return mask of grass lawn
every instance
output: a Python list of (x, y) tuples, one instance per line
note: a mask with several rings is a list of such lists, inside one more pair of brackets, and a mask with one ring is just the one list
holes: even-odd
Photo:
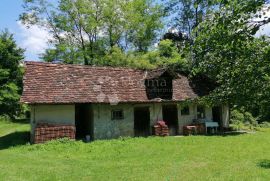
[(0, 122), (0, 180), (66, 180), (118, 180), (151, 180), (155, 181), (180, 180), (186, 181), (191, 180), (266, 180), (270, 180), (270, 130), (266, 130), (255, 134), (249, 134), (230, 136), (202, 136), (180, 137), (172, 137), (160, 138), (156, 137), (144, 138), (129, 138), (106, 141), (98, 141), (91, 143), (83, 143), (79, 141), (54, 141), (46, 144), (36, 145), (31, 145), (27, 144), (27, 132), (29, 129), (28, 124), (10, 123), (6, 123)]

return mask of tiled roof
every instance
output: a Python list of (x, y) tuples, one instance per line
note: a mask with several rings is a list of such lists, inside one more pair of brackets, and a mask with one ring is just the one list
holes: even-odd
[[(147, 77), (149, 71), (127, 68), (97, 67), (91, 66), (58, 64), (35, 62), (26, 62), (26, 71), (24, 77), (24, 85), (23, 94), (21, 98), (21, 102), (32, 104), (55, 104), (78, 103), (90, 103), (135, 102), (159, 102), (163, 100), (157, 99), (149, 100), (147, 97), (144, 82)], [(199, 94), (186, 76), (178, 75), (173, 81), (173, 92), (172, 101), (180, 101), (197, 98)]]

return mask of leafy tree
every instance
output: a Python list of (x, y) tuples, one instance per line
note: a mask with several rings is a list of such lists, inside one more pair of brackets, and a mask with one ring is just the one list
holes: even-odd
[(109, 50), (111, 51), (106, 52), (104, 56), (97, 60), (96, 60), (95, 64), (98, 65), (116, 66), (121, 66), (123, 67), (128, 65), (128, 58), (126, 54), (121, 50), (122, 49), (116, 46), (114, 46)]
[(103, 56), (114, 47), (117, 46), (124, 50), (133, 49), (144, 51), (149, 47), (156, 38), (157, 32), (162, 26), (161, 19), (160, 6), (155, 5), (149, 0), (64, 0), (60, 0), (56, 6), (46, 0), (25, 0), (25, 12), (20, 15), (20, 20), (29, 26), (34, 25), (38, 25), (49, 30), (53, 35), (53, 39), (49, 41), (56, 47), (51, 50), (47, 50), (43, 57), (46, 60), (62, 60), (68, 63), (72, 63), (95, 64), (96, 60)]
[(269, 54), (269, 41), (266, 37), (258, 38), (254, 36), (261, 25), (269, 22), (269, 19), (265, 19), (255, 23), (253, 21), (254, 17), (260, 12), (265, 2), (264, 0), (257, 1), (249, 0), (244, 1), (236, 0), (230, 1), (221, 1), (220, 8), (211, 14), (209, 14), (206, 20), (201, 23), (196, 30), (198, 34), (194, 42), (193, 52), (194, 57), (193, 66), (193, 73), (196, 74), (201, 73), (206, 75), (217, 82), (219, 86), (215, 90), (208, 98), (214, 102), (229, 102), (238, 105), (239, 107), (244, 106), (249, 111), (253, 105), (257, 105), (265, 99), (269, 100), (268, 93), (265, 92), (269, 90), (269, 66), (270, 60), (268, 56)]
[(159, 67), (169, 67), (177, 69), (177, 70), (186, 72), (189, 66), (186, 60), (187, 59), (182, 58), (179, 54), (176, 47), (172, 41), (168, 40), (162, 40), (156, 48), (146, 53), (144, 52), (132, 52), (134, 51), (125, 52), (120, 48), (117, 46), (112, 47), (109, 51), (105, 52), (105, 55), (99, 59), (95, 60), (94, 64), (97, 65), (115, 66), (128, 67), (138, 68), (145, 69), (151, 69)]
[(22, 70), (20, 67), (20, 62), (23, 58), (24, 49), (18, 48), (14, 40), (12, 35), (6, 31), (5, 31), (0, 34), (0, 115), (4, 114), (13, 117), (17, 114), (20, 109), (19, 100), (22, 89)]
[(128, 12), (126, 15), (126, 19), (129, 21), (126, 21), (128, 29), (127, 30), (127, 36), (128, 42), (130, 42), (136, 49), (138, 51), (142, 52), (146, 52), (156, 39), (157, 35), (157, 30), (160, 30), (163, 26), (161, 22), (161, 18), (163, 15), (161, 6), (154, 6), (150, 5), (153, 4), (151, 0), (133, 0), (131, 4), (130, 2), (126, 8), (126, 12)]
[(206, 15), (214, 8), (216, 8), (217, 2), (214, 0), (167, 0), (166, 2), (167, 6), (166, 10), (169, 15), (173, 17), (173, 21), (171, 22), (173, 26), (178, 28), (181, 31), (186, 33), (190, 36), (192, 33), (193, 29), (194, 29), (204, 20)]
[(163, 37), (163, 39), (168, 39), (172, 40), (176, 45), (181, 56), (186, 57), (190, 62), (193, 61), (193, 43), (198, 35), (199, 31), (194, 31), (199, 25), (202, 22), (206, 19), (208, 15), (212, 13), (216, 9), (220, 9), (218, 8), (222, 2), (218, 0), (165, 0), (165, 11), (167, 16), (170, 17), (170, 21), (168, 22), (171, 27), (168, 31)]
[[(136, 63), (139, 62), (141, 63), (144, 62), (143, 65), (146, 65), (146, 68), (168, 67), (174, 68), (178, 71), (188, 72), (187, 71), (188, 67), (189, 67), (186, 59), (181, 57), (178, 52), (177, 48), (171, 40), (164, 40), (162, 41), (161, 41), (156, 49), (148, 52), (146, 53), (141, 53), (135, 54), (135, 57), (131, 61), (131, 65), (133, 65), (137, 68)], [(144, 67), (140, 66), (138, 66), (142, 68)]]
[(157, 50), (158, 51), (149, 52), (149, 55), (144, 55), (149, 57), (148, 58), (152, 64), (159, 66), (172, 66), (176, 65), (182, 67), (183, 69), (187, 68), (187, 64), (186, 59), (185, 59), (180, 56), (176, 47), (171, 40), (164, 40), (159, 43)]

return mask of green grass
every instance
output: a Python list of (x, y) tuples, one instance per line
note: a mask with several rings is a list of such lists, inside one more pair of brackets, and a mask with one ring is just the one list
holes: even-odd
[(92, 181), (103, 180), (151, 180), (155, 181), (180, 180), (186, 181), (191, 180), (227, 180), (270, 180), (270, 131), (266, 130), (253, 134), (249, 134), (229, 136), (202, 136), (180, 137), (172, 137), (160, 138), (156, 137), (144, 138), (129, 138), (106, 141), (98, 141), (91, 143), (85, 143), (77, 141), (60, 140), (38, 145), (31, 145), (27, 144), (27, 132), (29, 128), (27, 124), (9, 123), (0, 123), (0, 180), (62, 180), (66, 181), (71, 180), (88, 180)]

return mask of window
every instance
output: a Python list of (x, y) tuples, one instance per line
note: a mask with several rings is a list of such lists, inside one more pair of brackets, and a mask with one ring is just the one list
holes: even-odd
[(181, 108), (181, 115), (189, 115), (190, 114), (189, 107), (190, 106), (184, 106), (182, 107)]
[(124, 117), (123, 110), (112, 110), (111, 115), (111, 119), (113, 120), (117, 120), (124, 119)]
[(197, 106), (197, 118), (200, 119), (204, 119), (205, 117), (205, 110), (204, 106)]

